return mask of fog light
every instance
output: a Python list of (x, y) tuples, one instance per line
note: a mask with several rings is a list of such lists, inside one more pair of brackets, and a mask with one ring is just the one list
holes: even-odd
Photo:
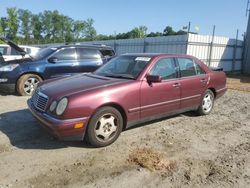
[(6, 78), (4, 79), (0, 79), (0, 82), (7, 82), (9, 80)]
[(74, 126), (75, 129), (83, 128), (84, 127), (84, 123), (76, 123)]

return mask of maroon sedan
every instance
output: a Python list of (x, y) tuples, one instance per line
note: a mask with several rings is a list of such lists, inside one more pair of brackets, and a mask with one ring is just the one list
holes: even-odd
[(45, 81), (38, 87), (32, 98), (28, 100), (28, 106), (33, 115), (54, 135), (60, 139), (67, 140), (83, 140), (85, 136), (91, 145), (98, 147), (105, 146), (114, 142), (118, 137), (122, 130), (139, 123), (166, 116), (181, 113), (188, 111), (196, 111), (201, 115), (206, 115), (210, 113), (214, 104), (214, 100), (223, 95), (226, 91), (226, 77), (224, 71), (214, 71), (209, 68), (199, 60), (191, 56), (183, 55), (157, 54), (126, 54), (113, 59), (93, 73), (81, 74), (71, 77), (61, 78)]

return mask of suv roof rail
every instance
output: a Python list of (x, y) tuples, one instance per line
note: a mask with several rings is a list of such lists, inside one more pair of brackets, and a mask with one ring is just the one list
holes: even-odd
[(92, 45), (100, 46), (103, 47), (107, 47), (107, 45), (100, 43), (92, 43)]

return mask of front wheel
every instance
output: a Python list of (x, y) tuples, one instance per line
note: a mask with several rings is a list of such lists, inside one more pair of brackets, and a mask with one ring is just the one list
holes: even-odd
[(212, 111), (214, 104), (214, 93), (209, 89), (207, 90), (206, 90), (205, 94), (204, 94), (202, 102), (197, 111), (199, 115), (207, 115)]
[(22, 96), (31, 96), (34, 92), (37, 87), (38, 83), (42, 81), (42, 78), (40, 76), (33, 74), (26, 74), (22, 76), (18, 79), (17, 84), (17, 92)]
[(87, 131), (87, 139), (90, 144), (95, 147), (103, 147), (112, 144), (119, 136), (122, 130), (123, 124), (123, 119), (121, 114), (119, 111), (112, 107), (102, 107), (93, 115), (88, 126)]

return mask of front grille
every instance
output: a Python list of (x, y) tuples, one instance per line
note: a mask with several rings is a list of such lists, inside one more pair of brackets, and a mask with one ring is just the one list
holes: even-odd
[(39, 91), (40, 90), (36, 90), (32, 97), (32, 101), (34, 106), (36, 109), (44, 112), (46, 109), (48, 101), (48, 96), (47, 96)]

